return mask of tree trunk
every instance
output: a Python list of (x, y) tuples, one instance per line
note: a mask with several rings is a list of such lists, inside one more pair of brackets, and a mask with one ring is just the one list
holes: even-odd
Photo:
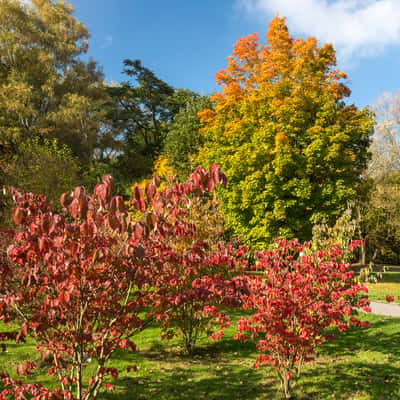
[(366, 246), (365, 242), (363, 242), (361, 243), (360, 252), (360, 264), (364, 266), (365, 264), (366, 266)]

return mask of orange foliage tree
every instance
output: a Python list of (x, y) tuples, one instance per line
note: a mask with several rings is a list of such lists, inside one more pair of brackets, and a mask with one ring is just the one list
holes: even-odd
[(357, 184), (368, 159), (368, 148), (373, 125), (373, 114), (367, 109), (358, 110), (354, 105), (346, 105), (344, 98), (350, 96), (350, 90), (343, 82), (347, 75), (336, 68), (335, 52), (331, 44), (319, 45), (315, 37), (294, 39), (289, 34), (284, 18), (275, 17), (269, 26), (266, 45), (260, 44), (256, 33), (240, 39), (234, 47), (234, 54), (228, 58), (228, 66), (215, 75), (217, 82), (223, 90), (212, 97), (216, 104), (215, 110), (206, 109), (199, 114), (204, 125), (201, 131), (205, 142), (196, 161), (205, 166), (217, 161), (228, 175), (228, 188), (220, 192), (223, 213), (234, 232), (250, 243), (263, 246), (271, 242), (275, 236), (294, 237), (307, 240), (311, 238), (312, 222), (315, 216), (332, 221), (340, 215), (349, 199), (354, 197)]

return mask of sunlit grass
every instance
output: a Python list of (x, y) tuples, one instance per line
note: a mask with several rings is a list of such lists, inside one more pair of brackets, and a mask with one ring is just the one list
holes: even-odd
[[(168, 342), (160, 341), (159, 330), (155, 327), (149, 328), (135, 339), (138, 347), (136, 354), (122, 351), (115, 354), (110, 366), (117, 367), (121, 372), (118, 380), (109, 382), (115, 384), (115, 391), (101, 394), (100, 399), (150, 399), (154, 400), (199, 399), (219, 399), (223, 400), (242, 399), (254, 400), (279, 399), (276, 391), (278, 383), (269, 379), (272, 371), (266, 369), (256, 370), (252, 367), (256, 356), (255, 346), (251, 343), (241, 343), (233, 340), (234, 326), (227, 330), (222, 341), (210, 344), (206, 337), (202, 338), (197, 353), (191, 358), (185, 355), (178, 339)], [(362, 315), (362, 319), (368, 319), (371, 323), (371, 329), (352, 329), (343, 333), (335, 333), (336, 340), (324, 345), (319, 349), (316, 360), (304, 368), (304, 372), (295, 390), (296, 399), (328, 400), (326, 399), (357, 400), (393, 399), (400, 398), (400, 349), (398, 345), (400, 337), (400, 320), (377, 316)], [(32, 340), (18, 345), (10, 343), (5, 353), (0, 353), (0, 369), (5, 370), (16, 376), (16, 368), (19, 362), (37, 357)], [(38, 382), (51, 386), (53, 379), (45, 374), (45, 368), (40, 368), (29, 378), (29, 382)], [(137, 365), (140, 371), (127, 373), (126, 368), (130, 365)]]
[(395, 295), (396, 300), (398, 295), (400, 295), (400, 272), (396, 271), (391, 271), (387, 272), (382, 272), (382, 279), (375, 283), (367, 283), (368, 291), (368, 295), (371, 300), (378, 301), (386, 301), (386, 295), (389, 294)]

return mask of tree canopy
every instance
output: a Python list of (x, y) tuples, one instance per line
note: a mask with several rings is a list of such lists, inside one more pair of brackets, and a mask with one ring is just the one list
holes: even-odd
[(0, 67), (0, 142), (7, 144), (20, 141), (35, 136), (56, 137), (60, 142), (71, 147), (75, 155), (86, 161), (90, 161), (97, 145), (97, 134), (102, 121), (100, 105), (105, 100), (105, 92), (103, 86), (103, 76), (94, 61), (83, 62), (79, 57), (87, 51), (89, 34), (85, 26), (73, 16), (73, 7), (67, 3), (48, 0), (33, 0), (28, 3), (15, 0), (5, 0), (0, 3), (0, 46), (1, 50)]
[(216, 161), (226, 171), (229, 183), (227, 190), (220, 193), (222, 209), (234, 232), (250, 243), (261, 245), (268, 244), (275, 236), (310, 238), (313, 218), (324, 217), (331, 221), (341, 214), (349, 199), (354, 198), (357, 183), (368, 160), (368, 149), (374, 121), (372, 113), (367, 109), (358, 110), (354, 105), (347, 105), (343, 99), (351, 94), (344, 82), (346, 74), (335, 68), (336, 61), (334, 49), (330, 44), (320, 46), (314, 37), (294, 39), (290, 36), (284, 18), (275, 17), (269, 26), (266, 45), (260, 44), (256, 34), (239, 39), (234, 48), (234, 55), (228, 58), (228, 66), (216, 75), (217, 83), (222, 86), (222, 92), (214, 95), (215, 111), (206, 109), (200, 115), (205, 126), (201, 130), (205, 142), (197, 160), (204, 166)]
[(158, 77), (153, 71), (143, 65), (140, 60), (125, 59), (123, 73), (130, 79), (120, 84), (108, 85), (107, 90), (111, 100), (108, 108), (110, 121), (114, 130), (123, 143), (123, 151), (119, 158), (119, 165), (130, 178), (144, 177), (151, 172), (154, 161), (163, 149), (166, 136), (173, 118), (186, 103), (189, 98), (196, 95), (189, 90), (175, 89)]

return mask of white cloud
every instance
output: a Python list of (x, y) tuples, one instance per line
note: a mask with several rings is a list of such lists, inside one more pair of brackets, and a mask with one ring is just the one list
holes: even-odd
[(400, 45), (400, 0), (271, 0), (239, 0), (241, 4), (250, 14), (265, 18), (275, 14), (287, 17), (287, 21), (290, 31), (295, 33), (315, 36), (319, 41), (333, 43), (338, 53), (340, 61), (348, 62), (357, 57), (370, 57), (381, 53), (387, 45)]

